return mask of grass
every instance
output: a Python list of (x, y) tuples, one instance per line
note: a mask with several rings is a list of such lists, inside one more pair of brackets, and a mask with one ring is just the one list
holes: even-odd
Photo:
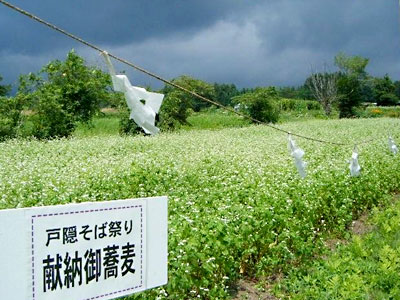
[[(217, 130), (225, 128), (237, 128), (249, 126), (251, 123), (250, 121), (233, 113), (217, 109), (208, 109), (210, 110), (199, 112), (195, 112), (190, 115), (188, 119), (188, 125), (183, 126), (181, 130)], [(92, 122), (88, 124), (79, 124), (73, 136), (80, 137), (88, 137), (108, 135), (118, 135), (119, 131), (119, 126), (120, 114), (113, 110), (105, 110), (104, 112), (94, 118)], [(279, 124), (296, 121), (301, 121), (319, 119), (328, 119), (324, 114), (322, 109), (313, 109), (309, 110), (305, 107), (301, 107), (301, 109), (293, 110), (282, 110)], [(337, 118), (337, 113), (333, 113), (332, 118)], [(298, 102), (303, 100), (297, 100)]]
[[(232, 113), (213, 109), (210, 110), (192, 114), (188, 119), (189, 125), (182, 126), (182, 130), (203, 130), (201, 129), (216, 130), (226, 128), (242, 127), (251, 125), (249, 121)], [(91, 123), (88, 124), (80, 123), (74, 133), (74, 137), (88, 137), (101, 136), (118, 135), (119, 131), (120, 113), (113, 111), (106, 111), (95, 117)]]
[(118, 135), (119, 131), (119, 125), (120, 119), (118, 115), (110, 115), (108, 116), (97, 116), (88, 124), (82, 123), (78, 125), (74, 133), (74, 136), (79, 137), (107, 136), (112, 135)]
[(348, 244), (340, 244), (338, 250), (331, 254), (325, 259), (319, 259), (313, 262), (311, 267), (291, 272), (290, 276), (276, 286), (276, 294), (285, 299), (299, 300), (304, 299), (329, 300), (340, 299), (374, 299), (378, 300), (391, 299), (400, 299), (400, 200), (383, 210), (375, 208), (369, 220), (370, 226), (374, 226), (374, 230), (363, 236), (353, 235)]
[(338, 117), (338, 113), (337, 111), (333, 111), (330, 117), (326, 116), (322, 109), (318, 110), (292, 111), (285, 111), (281, 112), (279, 120), (279, 123), (296, 122), (300, 121), (315, 120), (320, 120), (337, 119)]
[(188, 130), (199, 129), (217, 129), (248, 126), (251, 123), (247, 120), (233, 113), (225, 111), (215, 109), (211, 109), (205, 112), (193, 113), (188, 119), (189, 126), (185, 126), (184, 129)]

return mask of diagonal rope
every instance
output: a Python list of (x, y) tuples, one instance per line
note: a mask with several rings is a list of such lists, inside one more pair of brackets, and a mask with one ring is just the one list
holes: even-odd
[[(355, 143), (343, 143), (330, 141), (307, 136), (289, 131), (270, 124), (256, 119), (243, 113), (237, 111), (230, 107), (225, 106), (213, 100), (209, 99), (175, 83), (132, 63), (122, 58), (116, 56), (108, 52), (109, 56), (133, 68), (154, 78), (189, 94), (203, 101), (207, 102), (224, 110), (250, 120), (255, 123), (267, 126), (275, 130), (301, 138), (315, 142), (340, 146), (351, 146)], [(95, 50), (101, 52), (106, 51), (99, 47), (86, 41), (81, 38), (66, 31), (20, 8), (15, 6), (8, 2), (3, 0), (0, 0), (0, 3), (32, 19), (46, 26)], [(362, 144), (369, 143), (375, 139), (359, 142), (358, 144)]]

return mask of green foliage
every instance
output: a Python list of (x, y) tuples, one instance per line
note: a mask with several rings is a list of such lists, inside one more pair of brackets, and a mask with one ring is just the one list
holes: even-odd
[(53, 61), (44, 66), (38, 74), (32, 74), (21, 76), (20, 80), (19, 93), (26, 101), (28, 108), (32, 110), (33, 114), (28, 120), (33, 123), (32, 135), (39, 138), (65, 137), (70, 135), (76, 127), (77, 122), (89, 122), (92, 118), (99, 110), (99, 104), (101, 100), (108, 99), (110, 96), (108, 89), (110, 82), (110, 76), (95, 68), (86, 66), (84, 60), (72, 50), (67, 56), (66, 60), (62, 62), (58, 60)]
[(374, 231), (362, 237), (354, 235), (350, 244), (340, 246), (337, 252), (331, 253), (326, 260), (316, 260), (309, 269), (298, 270), (294, 272), (276, 288), (278, 294), (286, 298), (296, 300), (305, 299), (309, 300), (362, 299), (400, 299), (400, 293), (400, 207), (400, 201), (381, 211), (375, 210), (371, 221), (376, 226)]
[(125, 109), (126, 110), (122, 110), (121, 116), (119, 124), (119, 133), (122, 135), (131, 135), (144, 134), (144, 130), (135, 123), (133, 119), (130, 119), (130, 114), (129, 110)]
[(118, 135), (120, 129), (120, 125), (121, 117), (119, 113), (102, 113), (95, 116), (90, 123), (79, 123), (76, 129), (73, 134), (74, 136), (79, 137), (107, 136), (114, 135)]
[[(400, 188), (400, 158), (387, 152), (386, 137), (371, 144), (364, 144), (360, 150), (361, 177), (355, 178), (349, 177), (347, 161), (351, 153), (348, 148), (330, 145), (322, 146), (298, 140), (299, 146), (305, 150), (309, 176), (303, 180), (299, 179), (291, 157), (288, 153), (286, 136), (265, 126), (247, 126), (249, 127), (218, 130), (194, 130), (156, 136), (151, 138), (137, 136), (133, 139), (118, 135), (55, 140), (51, 142), (16, 140), (0, 143), (0, 195), (0, 209), (10, 208), (165, 195), (169, 196), (169, 238), (169, 280), (166, 286), (139, 294), (127, 299), (226, 299), (231, 285), (241, 276), (270, 276), (277, 273), (287, 274), (293, 267), (316, 259), (322, 252), (324, 232), (343, 234), (353, 218), (366, 209), (382, 203), (382, 197)], [(384, 118), (296, 122), (285, 124), (285, 129), (320, 138), (331, 136), (344, 143), (368, 139), (398, 124), (397, 120)], [(394, 140), (400, 139), (400, 135), (394, 134)], [(387, 283), (394, 278), (391, 272)]]
[[(322, 108), (320, 103), (318, 101), (312, 100), (288, 99), (279, 99), (279, 105), (281, 113), (280, 112), (279, 122), (283, 123), (285, 122), (292, 121), (305, 120), (303, 121), (314, 119), (326, 119), (328, 118)], [(337, 114), (334, 112), (334, 116)]]
[(23, 119), (22, 113), (23, 107), (23, 99), (20, 97), (9, 98), (0, 96), (0, 142), (8, 138), (14, 138), (19, 134), (19, 130)]
[(400, 107), (398, 106), (394, 107), (384, 106), (386, 107), (368, 106), (358, 110), (358, 113), (357, 113), (359, 117), (368, 118), (386, 117), (395, 118), (399, 118), (400, 116)]
[(280, 108), (281, 110), (286, 111), (297, 111), (316, 110), (321, 110), (322, 108), (320, 103), (316, 101), (308, 100), (287, 99), (281, 99), (279, 100)]
[(349, 56), (344, 53), (345, 52), (340, 52), (335, 56), (334, 60), (335, 64), (340, 70), (342, 72), (348, 75), (352, 75), (357, 77), (360, 78), (364, 78), (367, 74), (365, 70), (365, 69), (369, 62), (369, 59), (361, 56)]
[(337, 86), (339, 98), (339, 102), (338, 106), (339, 112), (339, 118), (346, 118), (353, 117), (357, 115), (357, 108), (361, 105), (362, 101), (362, 96), (361, 85), (360, 81), (357, 76), (341, 74), (337, 81)]
[(241, 109), (254, 119), (264, 122), (270, 122), (274, 123), (278, 121), (280, 112), (279, 105), (279, 97), (277, 91), (273, 86), (268, 88), (259, 88), (252, 92), (247, 93), (233, 98), (233, 102), (240, 105)]
[(400, 81), (396, 81), (394, 82), (395, 88), (395, 92), (396, 96), (400, 99)]
[[(8, 94), (11, 90), (11, 85), (0, 85), (0, 97), (3, 97), (8, 95)], [(3, 79), (3, 78), (0, 74), (0, 83)]]
[(42, 139), (50, 139), (56, 137), (67, 137), (74, 131), (76, 124), (74, 121), (74, 116), (66, 110), (64, 108), (62, 104), (63, 101), (61, 92), (57, 89), (55, 89), (49, 85), (39, 89), (30, 95), (30, 100), (34, 100), (34, 114), (29, 117), (29, 121), (33, 123), (32, 130), (32, 135), (37, 138)]
[(184, 92), (177, 90), (172, 90), (167, 93), (165, 97), (159, 113), (159, 117), (160, 121), (157, 125), (163, 130), (173, 130), (178, 128), (183, 125), (188, 125), (187, 119), (191, 112), (192, 111), (190, 103)]
[(363, 102), (368, 102), (372, 103), (376, 102), (375, 96), (374, 93), (374, 78), (367, 76), (366, 78), (361, 80), (360, 85), (361, 83), (361, 91)]
[(232, 98), (240, 94), (239, 90), (238, 90), (234, 84), (222, 84), (214, 83), (215, 96), (215, 100), (225, 106), (231, 106), (232, 104)]
[[(195, 97), (179, 89), (166, 85), (161, 92), (165, 94), (165, 97), (159, 113), (159, 122), (156, 124), (163, 130), (172, 130), (180, 127), (183, 125), (189, 125), (187, 119), (193, 110), (197, 112), (205, 108), (210, 106), (210, 104)], [(187, 89), (205, 97), (214, 101), (216, 96), (214, 86), (203, 81), (186, 76), (182, 76), (172, 80), (176, 84)]]
[(295, 87), (288, 86), (286, 87), (281, 87), (277, 89), (279, 96), (283, 98), (296, 99), (303, 99), (305, 100), (314, 99), (314, 96), (313, 96), (308, 84), (307, 83), (307, 79), (306, 82), (303, 86)]
[(380, 95), (379, 100), (378, 102), (377, 100), (377, 105), (380, 106), (393, 106), (399, 104), (399, 98), (393, 93), (386, 93), (388, 94), (384, 94)]
[(374, 78), (374, 88), (373, 86), (374, 95), (376, 102), (378, 106), (392, 106), (398, 104), (399, 100), (395, 93), (396, 93), (396, 87), (395, 85), (387, 74), (382, 78)]
[(286, 99), (279, 99), (279, 101), (280, 109), (284, 111), (289, 111), (293, 110), (295, 111), (316, 110), (321, 110), (322, 108), (320, 103), (316, 101), (306, 100)]
[[(214, 100), (216, 99), (216, 95), (215, 91), (214, 86), (204, 81), (187, 76), (180, 76), (180, 77), (173, 79), (172, 82), (178, 85), (209, 99)], [(179, 101), (179, 105), (183, 105), (194, 110), (196, 112), (201, 110), (212, 105), (192, 95), (168, 85), (166, 85), (162, 92), (167, 96), (171, 93), (173, 93), (173, 97), (177, 97)]]
[(188, 118), (188, 123), (191, 125), (182, 127), (188, 130), (209, 129), (218, 129), (234, 127), (239, 127), (248, 126), (250, 123), (250, 121), (231, 112), (228, 112), (223, 110), (210, 108), (211, 109), (204, 110), (200, 112), (191, 114)]
[(84, 60), (72, 50), (68, 54), (64, 63), (58, 60), (51, 62), (42, 69), (41, 73), (47, 76), (47, 83), (53, 86), (53, 88), (59, 88), (61, 93), (61, 105), (69, 114), (73, 115), (75, 120), (86, 122), (90, 120), (95, 113), (99, 111), (99, 101), (109, 97), (107, 89), (111, 83), (109, 75), (96, 68), (86, 66)]

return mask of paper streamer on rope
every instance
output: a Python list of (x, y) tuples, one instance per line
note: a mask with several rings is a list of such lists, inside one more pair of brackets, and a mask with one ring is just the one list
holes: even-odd
[(299, 174), (302, 178), (305, 178), (306, 174), (306, 169), (305, 171), (306, 166), (306, 162), (302, 161), (304, 160), (302, 159), (305, 153), (303, 150), (297, 147), (294, 140), (292, 139), (290, 133), (288, 138), (289, 140), (289, 144), (288, 144), (291, 156), (294, 158), (294, 162)]
[(354, 148), (351, 159), (349, 162), (350, 163), (349, 170), (350, 168), (350, 173), (352, 177), (356, 177), (360, 175), (361, 168), (358, 162), (358, 154), (357, 147), (354, 147)]
[(131, 111), (130, 118), (148, 134), (156, 134), (160, 131), (155, 125), (155, 118), (163, 101), (164, 95), (159, 93), (148, 92), (143, 88), (132, 86), (126, 75), (116, 75), (115, 71), (107, 52), (103, 52), (102, 54), (106, 60), (112, 80), (114, 90), (116, 91), (123, 92), (128, 106)]
[(398, 153), (398, 148), (391, 136), (389, 136), (389, 138), (388, 142), (390, 151), (395, 155)]

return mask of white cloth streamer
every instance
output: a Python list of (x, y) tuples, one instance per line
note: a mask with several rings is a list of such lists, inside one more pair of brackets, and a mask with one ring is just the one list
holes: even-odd
[(390, 151), (395, 155), (398, 153), (398, 148), (391, 136), (389, 136), (389, 138), (388, 142)]
[(154, 135), (161, 131), (155, 125), (155, 118), (161, 106), (164, 96), (163, 94), (150, 92), (146, 91), (144, 88), (132, 86), (126, 75), (116, 75), (115, 71), (107, 52), (103, 52), (102, 54), (106, 60), (112, 80), (114, 90), (116, 91), (123, 92), (128, 106), (131, 109), (130, 118), (148, 134)]
[(305, 153), (302, 149), (297, 147), (294, 140), (291, 137), (291, 135), (289, 135), (289, 142), (288, 146), (290, 151), (291, 156), (294, 158), (294, 162), (299, 174), (301, 178), (305, 178), (306, 176), (306, 165), (307, 163), (303, 161), (302, 157), (306, 154)]
[(349, 162), (350, 163), (349, 170), (350, 168), (350, 173), (352, 177), (356, 177), (360, 175), (361, 168), (358, 162), (358, 153), (356, 147), (353, 151), (351, 159)]

